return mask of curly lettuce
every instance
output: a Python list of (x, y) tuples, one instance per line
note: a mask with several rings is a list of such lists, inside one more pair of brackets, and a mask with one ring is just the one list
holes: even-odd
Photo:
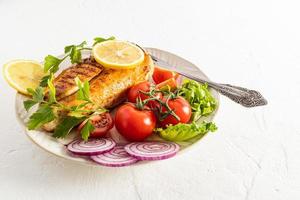
[(209, 115), (213, 112), (214, 112), (217, 107), (217, 102), (208, 89), (208, 88), (207, 84), (202, 84), (192, 80), (186, 79), (182, 85), (179, 89), (177, 95), (181, 96), (187, 100), (190, 104), (192, 109), (192, 114), (191, 121), (197, 121), (200, 117)]

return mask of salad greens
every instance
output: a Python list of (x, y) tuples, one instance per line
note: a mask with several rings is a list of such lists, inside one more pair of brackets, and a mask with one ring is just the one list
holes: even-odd
[(203, 116), (207, 116), (212, 113), (216, 109), (217, 105), (216, 101), (208, 89), (207, 84), (202, 84), (197, 82), (193, 80), (185, 79), (181, 87), (175, 92), (176, 95), (181, 96), (188, 101), (191, 107), (192, 111), (192, 115), (190, 121), (192, 122), (189, 124), (185, 124), (179, 123), (181, 124), (167, 126), (165, 129), (161, 128), (158, 128), (154, 131), (157, 133), (163, 138), (167, 140), (174, 141), (185, 141), (199, 135), (204, 135), (209, 131), (213, 132), (217, 130), (217, 128), (215, 124), (211, 122), (202, 122), (200, 125), (196, 122)]
[(160, 128), (156, 129), (155, 131), (163, 138), (167, 140), (174, 141), (185, 141), (190, 139), (198, 135), (204, 135), (209, 131), (213, 132), (217, 130), (217, 128), (215, 124), (211, 122), (203, 122), (200, 124), (195, 123), (197, 122), (193, 122), (190, 124), (182, 124), (182, 123), (175, 125), (171, 125), (164, 129)]
[(183, 97), (184, 98), (190, 103), (192, 110), (192, 114), (191, 121), (196, 121), (202, 116), (207, 116), (213, 112), (216, 108), (217, 107), (217, 103), (213, 96), (211, 94), (208, 88), (207, 84), (202, 84), (197, 82), (193, 80), (185, 79), (187, 80), (184, 80), (183, 84), (179, 89), (177, 93), (178, 95)]

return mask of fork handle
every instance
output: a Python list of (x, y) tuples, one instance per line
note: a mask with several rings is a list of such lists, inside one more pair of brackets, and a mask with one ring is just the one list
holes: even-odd
[(252, 90), (245, 88), (228, 84), (220, 84), (211, 82), (207, 82), (208, 85), (216, 90), (223, 95), (227, 97), (237, 103), (241, 104), (242, 106), (249, 107), (255, 107), (260, 106), (267, 105), (267, 101), (261, 94), (261, 93), (255, 90)]
[(245, 88), (228, 84), (222, 84), (209, 81), (201, 79), (197, 77), (191, 75), (185, 74), (187, 77), (202, 83), (206, 83), (211, 87), (223, 95), (227, 97), (233, 101), (240, 104), (241, 105), (247, 107), (255, 107), (260, 106), (267, 105), (267, 101), (258, 91)]

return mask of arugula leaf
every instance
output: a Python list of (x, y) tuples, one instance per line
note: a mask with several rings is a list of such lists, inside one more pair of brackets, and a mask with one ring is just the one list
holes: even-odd
[(56, 91), (55, 87), (53, 83), (53, 74), (51, 74), (49, 79), (48, 79), (49, 95), (49, 103), (52, 103), (57, 102), (56, 99)]
[(84, 141), (87, 141), (89, 137), (91, 132), (95, 130), (95, 128), (90, 121), (91, 120), (87, 120), (87, 121), (84, 126), (81, 130), (81, 136)]
[(36, 129), (42, 126), (42, 125), (54, 120), (56, 118), (54, 113), (53, 112), (51, 108), (48, 104), (42, 104), (38, 109), (36, 112), (31, 115), (27, 124), (28, 129), (31, 130)]
[(84, 118), (86, 117), (79, 118), (71, 116), (67, 116), (62, 119), (62, 120), (56, 128), (52, 136), (58, 138), (63, 138), (67, 136), (73, 128), (86, 119)]
[(192, 80), (186, 79), (180, 89), (178, 91), (178, 95), (183, 97), (184, 98), (190, 103), (192, 110), (192, 115), (191, 119), (192, 121), (196, 121), (202, 116), (206, 116), (210, 114), (215, 110), (217, 106), (217, 102), (211, 94), (208, 88), (207, 84), (202, 84)]
[(75, 79), (75, 82), (78, 87), (77, 98), (78, 100), (82, 100), (86, 101), (91, 102), (90, 97), (90, 88), (88, 80), (87, 82), (86, 80), (83, 84), (81, 81), (77, 76)]
[(39, 86), (44, 87), (46, 87), (48, 84), (48, 80), (50, 77), (50, 75), (47, 75), (43, 77), (42, 78), (40, 82)]
[(94, 38), (94, 42), (93, 46), (94, 46), (99, 43), (110, 40), (115, 40), (115, 37), (113, 36), (110, 37), (105, 39), (106, 38), (98, 37)]
[(38, 103), (42, 102), (44, 98), (43, 89), (44, 88), (38, 87), (34, 90), (31, 88), (27, 88), (28, 93), (32, 95), (32, 99), (31, 100), (27, 100), (23, 102), (24, 107), (26, 110), (27, 111), (33, 106)]
[(167, 129), (158, 128), (154, 131), (156, 132), (163, 138), (167, 140), (174, 141), (185, 141), (199, 135), (204, 135), (209, 131), (213, 132), (217, 130), (217, 128), (215, 124), (211, 122), (202, 122), (200, 125), (194, 122), (190, 124), (184, 124), (180, 123), (176, 125), (171, 125), (166, 128)]
[(62, 59), (60, 59), (54, 56), (50, 55), (49, 55), (45, 57), (44, 62), (44, 72), (48, 72), (49, 71), (52, 73), (54, 73), (58, 71), (60, 63), (64, 60)]

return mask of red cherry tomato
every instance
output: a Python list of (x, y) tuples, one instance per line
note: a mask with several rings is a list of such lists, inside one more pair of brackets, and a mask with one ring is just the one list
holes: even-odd
[[(175, 125), (179, 123), (185, 123), (189, 122), (192, 113), (190, 103), (189, 105), (188, 101), (181, 97), (176, 97), (178, 98), (170, 99), (167, 104), (174, 112), (179, 118), (179, 120), (177, 120), (174, 116), (170, 115), (165, 118), (161, 123), (162, 126), (165, 127), (170, 124)], [(161, 109), (165, 112), (166, 110), (166, 108)]]
[[(100, 137), (105, 135), (114, 125), (113, 120), (110, 114), (108, 113), (103, 113), (101, 114), (92, 116), (89, 118), (91, 123), (94, 127), (95, 128), (93, 132), (90, 133), (90, 137)], [(79, 133), (84, 126), (87, 121), (86, 119), (85, 121), (80, 124), (78, 128)]]
[(136, 108), (133, 104), (128, 103), (120, 107), (117, 111), (115, 117), (115, 123), (116, 127), (120, 134), (124, 136), (127, 140), (132, 141), (142, 141), (147, 137), (151, 135), (156, 125), (156, 118), (153, 112), (149, 110), (140, 110)]
[[(150, 91), (151, 83), (147, 81), (145, 81), (137, 84), (131, 87), (128, 92), (127, 97), (129, 102), (136, 103), (137, 98), (139, 97), (143, 100), (144, 100), (150, 97), (149, 96), (144, 94), (141, 92), (139, 91), (148, 92)], [(152, 108), (156, 107), (158, 105), (156, 101), (152, 100), (154, 101), (149, 101), (147, 105)], [(162, 98), (162, 94), (160, 93), (156, 93), (155, 97), (156, 97), (160, 99)]]
[(177, 79), (179, 75), (180, 74), (167, 70), (157, 67), (155, 67), (154, 70), (152, 77), (152, 78), (156, 84), (158, 84), (167, 80), (173, 78)]

